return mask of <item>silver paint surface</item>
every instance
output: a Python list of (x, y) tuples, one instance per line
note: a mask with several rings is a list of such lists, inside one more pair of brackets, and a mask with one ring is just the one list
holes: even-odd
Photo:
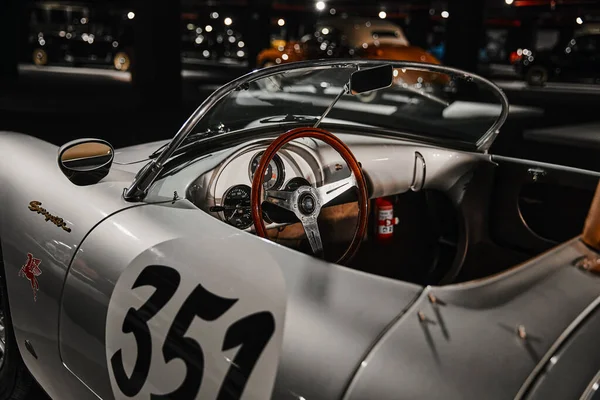
[[(227, 252), (240, 252), (252, 247), (254, 254), (268, 254), (269, 259), (283, 272), (287, 293), (283, 347), (275, 392), (289, 398), (291, 393), (299, 393), (306, 398), (331, 398), (340, 396), (355, 367), (384, 327), (412, 301), (422, 289), (418, 286), (375, 277), (333, 264), (329, 264), (243, 232), (224, 224), (202, 212), (185, 206), (166, 204), (133, 208), (114, 216), (92, 232), (82, 245), (69, 272), (64, 296), (60, 337), (61, 349), (65, 362), (82, 380), (104, 398), (112, 398), (104, 354), (104, 322), (112, 289), (123, 268), (142, 252), (160, 243), (193, 236), (198, 243), (211, 243), (211, 251), (223, 255), (222, 265), (207, 265), (202, 261), (205, 250), (198, 248), (196, 258), (189, 268), (200, 268), (217, 273), (228, 266)], [(120, 245), (109, 252), (104, 251), (114, 240), (115, 235), (121, 237)], [(223, 238), (221, 248), (216, 238)], [(253, 268), (252, 262), (248, 262), (247, 268)], [(125, 226), (128, 234), (121, 235)]]
[[(123, 209), (137, 205), (122, 200), (122, 191), (132, 181), (134, 174), (113, 168), (107, 177), (97, 185), (82, 187), (75, 186), (60, 172), (57, 162), (57, 147), (51, 144), (32, 137), (15, 133), (1, 132), (0, 138), (0, 234), (13, 326), (21, 354), (27, 367), (48, 393), (54, 398), (83, 400), (97, 397), (64, 368), (58, 349), (59, 314), (61, 294), (69, 263), (77, 248), (85, 236), (98, 222)], [(28, 251), (41, 260), (37, 302), (33, 300), (32, 290), (28, 280), (17, 275), (26, 258)], [(29, 202), (37, 200), (52, 214), (63, 218), (71, 229), (70, 233), (45, 220), (44, 216), (28, 210)], [(24, 346), (25, 338), (30, 341), (38, 356), (37, 361)]]
[(600, 330), (600, 310), (597, 306), (592, 313), (586, 319), (570, 336), (562, 345), (558, 352), (553, 354), (543, 371), (524, 398), (530, 400), (555, 399), (576, 399), (581, 397), (588, 387), (599, 383), (596, 375), (600, 369), (600, 352), (590, 349), (590, 345), (596, 341)]
[[(364, 361), (361, 370), (355, 377), (344, 399), (350, 400), (367, 399), (500, 399), (513, 398), (527, 377), (556, 339), (583, 310), (600, 295), (600, 279), (573, 267), (571, 262), (590, 251), (576, 239), (519, 267), (493, 277), (460, 285), (452, 285), (445, 287), (428, 287), (415, 304), (382, 339)], [(516, 333), (519, 325), (525, 326), (526, 340), (521, 339)], [(432, 294), (443, 304), (433, 304), (427, 297)], [(419, 310), (425, 317), (425, 321), (420, 321), (418, 315)]]
[[(577, 241), (570, 242), (518, 268), (488, 279), (461, 285), (425, 288), (374, 276), (321, 261), (238, 230), (201, 211), (186, 199), (154, 205), (126, 203), (121, 195), (144, 162), (136, 162), (158, 147), (160, 143), (117, 150), (119, 159), (128, 165), (116, 165), (101, 183), (87, 187), (73, 186), (59, 171), (56, 159), (58, 147), (34, 138), (12, 133), (0, 133), (0, 234), (14, 329), (25, 364), (49, 395), (57, 399), (113, 399), (105, 357), (105, 331), (108, 303), (119, 276), (135, 257), (161, 243), (182, 238), (197, 240), (197, 260), (200, 265), (205, 252), (222, 253), (222, 262), (199, 268), (200, 273), (218, 274), (227, 270), (231, 251), (245, 251), (252, 269), (252, 255), (260, 255), (280, 270), (286, 286), (286, 315), (273, 399), (315, 399), (480, 398), (493, 399), (513, 396), (552, 344), (581, 311), (600, 295), (600, 279), (573, 268), (569, 263), (590, 251)], [(415, 150), (422, 154), (427, 168), (425, 187), (447, 190), (479, 162), (489, 162), (489, 156), (457, 152), (405, 141), (340, 134), (358, 158), (373, 185), (373, 197), (411, 190)], [(194, 181), (204, 174), (209, 175), (233, 153), (229, 149), (203, 157), (177, 173), (155, 183), (147, 202), (166, 201), (176, 191), (185, 196)], [(29, 251), (42, 260), (38, 300), (34, 302), (29, 281), (17, 275)], [(64, 218), (73, 232), (65, 232), (26, 207), (36, 199), (53, 214)], [(320, 165), (338, 163), (336, 155), (316, 147)], [(516, 326), (524, 325), (529, 339), (526, 343), (516, 335)], [(266, 277), (258, 275), (235, 283), (250, 286)], [(39, 358), (35, 360), (24, 346), (24, 340), (30, 340)], [(432, 294), (446, 304), (433, 306), (426, 295)], [(419, 322), (418, 311), (426, 317), (426, 322)]]

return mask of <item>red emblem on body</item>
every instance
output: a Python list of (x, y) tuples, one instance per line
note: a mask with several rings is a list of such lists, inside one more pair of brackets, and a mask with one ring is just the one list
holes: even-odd
[(32, 254), (28, 252), (27, 256), (27, 260), (26, 264), (22, 266), (20, 270), (18, 275), (26, 277), (30, 281), (33, 292), (34, 301), (36, 301), (37, 296), (37, 292), (39, 289), (39, 284), (37, 278), (42, 272), (39, 266), (41, 262), (41, 259), (34, 258)]

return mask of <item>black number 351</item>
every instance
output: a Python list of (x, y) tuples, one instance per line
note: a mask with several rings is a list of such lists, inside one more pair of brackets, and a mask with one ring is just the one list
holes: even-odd
[[(130, 376), (125, 372), (122, 350), (116, 351), (110, 360), (116, 382), (123, 394), (131, 398), (140, 392), (147, 380), (152, 360), (152, 339), (148, 323), (169, 301), (178, 289), (181, 278), (179, 273), (171, 267), (156, 265), (146, 267), (137, 278), (131, 289), (146, 286), (157, 288), (147, 301), (138, 309), (129, 308), (122, 326), (122, 333), (133, 334), (137, 344), (137, 355), (133, 370)], [(152, 400), (180, 399), (185, 400), (195, 398), (201, 386), (205, 365), (204, 353), (199, 343), (185, 334), (196, 317), (212, 322), (227, 312), (239, 300), (220, 297), (210, 292), (199, 284), (186, 299), (177, 313), (169, 330), (162, 348), (163, 357), (166, 363), (175, 359), (180, 359), (185, 363), (187, 370), (182, 384), (171, 393), (150, 395)], [(227, 329), (221, 350), (224, 351), (241, 346), (231, 364), (218, 393), (217, 400), (240, 399), (248, 380), (261, 354), (275, 331), (275, 320), (270, 312), (264, 311), (249, 315), (235, 322)]]

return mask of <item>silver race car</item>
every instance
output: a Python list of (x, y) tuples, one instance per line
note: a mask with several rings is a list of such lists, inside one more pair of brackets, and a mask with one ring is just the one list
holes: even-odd
[[(12, 132), (0, 132), (1, 355), (0, 399), (32, 399), (44, 392), (54, 399), (307, 399), (592, 399), (600, 382), (600, 354), (592, 349), (600, 331), (599, 301), (600, 195), (593, 201), (583, 236), (580, 232), (599, 177), (595, 172), (496, 155), (489, 151), (509, 113), (507, 98), (493, 83), (469, 73), (437, 65), (403, 62), (333, 60), (282, 65), (253, 72), (218, 89), (189, 118), (172, 140), (116, 149), (102, 139), (80, 139), (58, 148), (42, 140)], [(553, 207), (549, 200), (566, 191), (569, 202)], [(368, 104), (358, 98), (377, 93)]]

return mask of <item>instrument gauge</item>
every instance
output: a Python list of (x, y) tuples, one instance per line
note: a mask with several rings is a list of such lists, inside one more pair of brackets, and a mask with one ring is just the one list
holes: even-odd
[(251, 210), (251, 203), (250, 199), (251, 193), (251, 188), (247, 185), (235, 185), (228, 189), (224, 195), (222, 200), (223, 214), (226, 221), (230, 224), (240, 229), (246, 229), (253, 225)]
[(302, 177), (295, 177), (290, 180), (286, 185), (284, 189), (286, 191), (294, 191), (300, 187), (303, 186), (311, 186), (309, 182), (309, 181)]
[[(267, 190), (281, 187), (285, 178), (285, 171), (283, 162), (279, 155), (275, 154), (275, 155), (267, 167), (263, 180), (264, 188)], [(249, 169), (251, 182), (254, 178), (254, 174), (257, 168), (261, 158), (264, 152), (259, 152), (252, 158)]]

